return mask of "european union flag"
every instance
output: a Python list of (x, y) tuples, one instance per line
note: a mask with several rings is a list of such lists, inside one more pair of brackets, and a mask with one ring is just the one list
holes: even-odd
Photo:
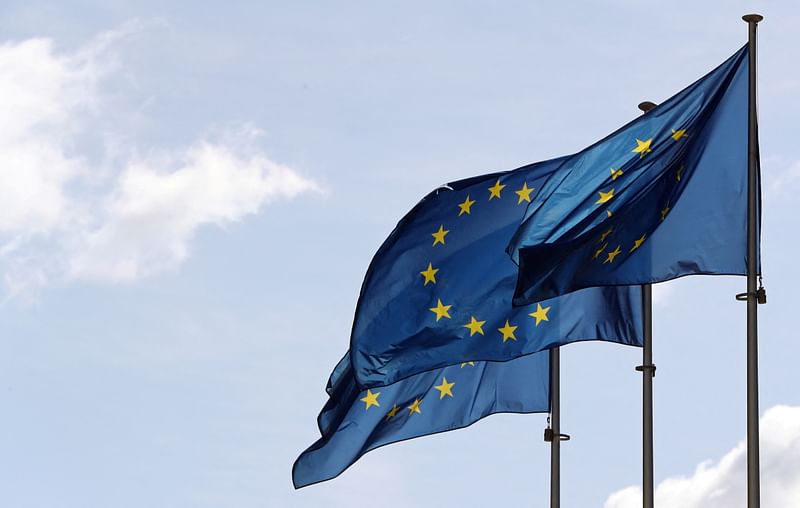
[(293, 481), (296, 489), (336, 477), (366, 452), (387, 444), (417, 437), (466, 427), (488, 415), (502, 412), (521, 413), (544, 412), (549, 411), (549, 373), (548, 352), (542, 352), (507, 362), (468, 362), (416, 375), (382, 388), (361, 390), (357, 385), (347, 355), (335, 369), (328, 384), (329, 400), (317, 418), (322, 438), (300, 455), (293, 468)]
[(490, 174), (450, 183), (429, 194), (402, 219), (374, 257), (365, 277), (358, 303), (351, 338), (351, 359), (356, 382), (363, 387), (383, 386), (415, 374), (470, 360), (504, 361), (571, 341), (597, 339), (639, 345), (641, 336), (641, 297), (639, 287), (595, 288), (527, 307), (512, 308), (512, 301), (518, 270), (505, 251), (529, 204), (536, 199), (537, 191), (565, 159), (556, 159), (505, 172)]
[(638, 284), (663, 281), (690, 274), (746, 274), (747, 188), (748, 52), (747, 45), (712, 72), (651, 111), (576, 155), (563, 159), (532, 202), (508, 249), (520, 266), (514, 304), (525, 305), (591, 286)]

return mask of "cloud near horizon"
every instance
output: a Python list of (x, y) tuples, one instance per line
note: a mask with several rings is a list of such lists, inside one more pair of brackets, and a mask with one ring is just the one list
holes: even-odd
[[(0, 44), (0, 181), (0, 199), (5, 207), (0, 217), (0, 271), (4, 283), (5, 299), (29, 294), (49, 284), (80, 280), (107, 282), (131, 281), (176, 267), (189, 255), (192, 237), (200, 227), (237, 222), (275, 200), (321, 190), (317, 184), (293, 169), (277, 163), (254, 145), (261, 132), (250, 124), (231, 129), (212, 140), (200, 138), (186, 146), (157, 152), (153, 147), (142, 148), (118, 155), (110, 139), (128, 137), (126, 132), (105, 132), (97, 120), (105, 111), (102, 83), (122, 73), (113, 50), (117, 41), (137, 26), (131, 23), (119, 31), (103, 33), (83, 47), (71, 52), (55, 52), (52, 40), (39, 38)], [(104, 154), (99, 159), (80, 150), (89, 144)]]
[[(760, 419), (761, 500), (763, 508), (782, 508), (800, 505), (800, 407), (776, 406), (767, 411)], [(655, 504), (661, 508), (727, 508), (733, 506), (746, 506), (746, 450), (744, 441), (716, 462), (709, 460), (698, 465), (693, 475), (686, 477), (667, 478), (656, 487)], [(641, 507), (642, 497), (641, 486), (632, 486), (611, 494), (604, 504), (604, 508), (628, 508)]]

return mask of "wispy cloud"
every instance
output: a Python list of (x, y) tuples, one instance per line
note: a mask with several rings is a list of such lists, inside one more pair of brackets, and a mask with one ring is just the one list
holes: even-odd
[(791, 162), (781, 157), (771, 156), (763, 159), (762, 166), (767, 171), (762, 171), (763, 185), (763, 191), (767, 199), (774, 200), (793, 199), (800, 187), (800, 161), (795, 161)]
[[(232, 146), (200, 142), (177, 154), (171, 154), (165, 159), (144, 159), (131, 162), (119, 175), (112, 190), (98, 201), (93, 208), (100, 218), (71, 238), (68, 273), (70, 277), (100, 280), (132, 280), (176, 265), (186, 258), (190, 239), (197, 228), (207, 224), (222, 224), (236, 221), (249, 214), (256, 213), (262, 205), (281, 197), (291, 198), (302, 192), (318, 189), (316, 185), (287, 167), (275, 163), (260, 153), (245, 155)], [(253, 137), (253, 133), (246, 129), (241, 132), (242, 139)]]
[[(320, 189), (316, 183), (293, 169), (272, 161), (257, 145), (259, 130), (249, 124), (167, 151), (135, 146), (120, 157), (112, 140), (131, 137), (125, 132), (108, 132), (109, 114), (124, 116), (126, 112), (103, 107), (105, 98), (101, 84), (120, 76), (122, 67), (113, 50), (118, 40), (139, 27), (132, 22), (120, 30), (102, 33), (83, 47), (71, 52), (56, 52), (52, 40), (41, 38), (0, 44), (0, 176), (0, 265), (6, 298), (24, 294), (51, 283), (80, 279), (99, 281), (129, 281), (173, 268), (188, 256), (193, 235), (201, 226), (227, 224), (257, 212), (270, 201)], [(98, 134), (100, 116), (104, 131)]]
[[(766, 508), (780, 508), (800, 505), (800, 407), (776, 406), (766, 412), (760, 422), (761, 466), (761, 487), (762, 505)], [(731, 506), (744, 506), (746, 502), (746, 445), (742, 442), (716, 462), (706, 461), (698, 465), (693, 475), (686, 477), (668, 478), (659, 484), (655, 493), (655, 504), (662, 508), (727, 508)], [(641, 506), (641, 488), (636, 486), (626, 488), (610, 495), (603, 508), (632, 508)]]

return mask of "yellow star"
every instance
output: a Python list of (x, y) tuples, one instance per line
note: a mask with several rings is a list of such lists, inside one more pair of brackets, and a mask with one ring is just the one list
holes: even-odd
[(608, 246), (608, 242), (606, 242), (602, 247), (595, 251), (594, 255), (593, 255), (592, 259), (597, 259), (607, 247)]
[(614, 193), (615, 189), (612, 188), (609, 192), (605, 192), (599, 191), (600, 198), (594, 203), (596, 204), (601, 204), (605, 203), (609, 201), (614, 197)]
[(400, 408), (395, 404), (394, 404), (391, 410), (387, 412), (386, 419), (387, 421), (394, 417), (396, 415)]
[(469, 214), (471, 213), (471, 206), (476, 202), (475, 200), (471, 200), (469, 195), (468, 195), (463, 203), (461, 203), (458, 205), (460, 209), (459, 216), (463, 215), (464, 213)]
[(635, 153), (639, 153), (641, 158), (647, 153), (652, 152), (651, 146), (652, 138), (645, 141), (639, 140), (637, 137), (636, 141), (638, 146), (631, 151)]
[(442, 385), (434, 386), (434, 388), (440, 392), (440, 400), (446, 396), (453, 397), (452, 388), (455, 384), (454, 382), (448, 383), (445, 377), (443, 377)]
[(470, 323), (462, 326), (470, 330), (470, 337), (477, 333), (484, 335), (482, 328), (486, 321), (479, 321), (472, 315)]
[(538, 326), (543, 321), (549, 321), (548, 317), (548, 313), (551, 307), (542, 307), (541, 304), (537, 303), (537, 307), (536, 311), (528, 315), (536, 319), (535, 325)]
[(503, 328), (498, 328), (498, 331), (502, 333), (503, 343), (504, 343), (508, 340), (517, 340), (514, 333), (518, 326), (514, 326), (510, 325), (509, 321), (507, 319)]
[(444, 245), (445, 243), (445, 237), (449, 232), (449, 230), (444, 230), (441, 224), (439, 230), (431, 235), (434, 239), (433, 245), (435, 246), (440, 243)]
[(661, 221), (665, 220), (666, 217), (670, 210), (669, 204), (667, 204), (661, 211)]
[(680, 129), (678, 130), (672, 129), (672, 133), (671, 137), (676, 141), (680, 141), (679, 140), (684, 137), (688, 137), (688, 133), (687, 135), (685, 129)]
[(611, 210), (606, 210), (607, 216), (610, 217), (613, 215)]
[(443, 317), (450, 319), (451, 317), (449, 313), (449, 309), (453, 306), (451, 305), (443, 305), (441, 299), (437, 299), (437, 306), (428, 310), (435, 313), (437, 322)]
[(646, 238), (646, 233), (639, 238), (640, 239), (635, 240), (633, 247), (630, 250), (630, 252), (633, 252), (641, 246), (644, 242)]
[(624, 172), (620, 169), (616, 169), (610, 168), (610, 170), (612, 181), (616, 180), (618, 177), (622, 176)]
[(421, 400), (419, 399), (415, 399), (414, 402), (406, 409), (409, 409), (409, 415), (413, 414), (414, 413), (421, 414), (420, 408)]
[(682, 173), (684, 169), (684, 165), (682, 164), (681, 164), (676, 173), (676, 181), (680, 182), (682, 175)]
[(493, 186), (488, 189), (490, 193), (489, 200), (490, 200), (496, 197), (497, 199), (501, 198), (501, 190), (506, 186), (505, 184), (501, 184), (499, 179), (498, 179), (494, 186)]
[(460, 367), (463, 368), (466, 366), (470, 366), (473, 367), (475, 366), (475, 362), (474, 361), (471, 361), (467, 362), (463, 362)]
[(602, 264), (611, 263), (614, 261), (615, 257), (621, 253), (621, 247), (619, 244), (615, 249), (607, 254), (607, 258)]
[(613, 229), (613, 226), (611, 227), (603, 233), (602, 233), (600, 238), (597, 243), (599, 243), (604, 242), (607, 237), (612, 233), (614, 228)]
[(371, 406), (375, 406), (380, 407), (378, 399), (380, 392), (372, 392), (368, 389), (366, 396), (360, 399), (366, 405), (365, 410), (368, 410)]
[(426, 286), (429, 282), (436, 283), (435, 275), (440, 270), (437, 268), (433, 268), (430, 262), (426, 270), (419, 273), (424, 277), (424, 286)]
[(523, 187), (519, 190), (514, 192), (519, 196), (518, 201), (518, 205), (525, 201), (529, 203), (531, 202), (530, 194), (536, 189), (527, 187), (527, 182), (524, 182)]

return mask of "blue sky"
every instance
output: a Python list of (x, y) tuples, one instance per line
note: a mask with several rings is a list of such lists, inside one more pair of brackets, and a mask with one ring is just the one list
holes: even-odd
[[(315, 418), (325, 399), (324, 383), (346, 347), (358, 290), (370, 258), (399, 218), (428, 191), (446, 181), (514, 167), (581, 149), (639, 114), (636, 105), (643, 100), (662, 101), (724, 60), (747, 40), (741, 15), (754, 10), (766, 15), (760, 31), (760, 120), (764, 194), (763, 264), (769, 304), (760, 308), (762, 441), (764, 507), (800, 504), (800, 402), (794, 318), (800, 154), (795, 140), (800, 86), (798, 27), (800, 8), (784, 3), (730, 2), (709, 7), (681, 1), (658, 5), (627, 1), (541, 5), (519, 2), (374, 3), (232, 2), (224, 7), (193, 2), (5, 2), (0, 9), (0, 103), (0, 270), (2, 277), (0, 323), (0, 505), (12, 507), (242, 507), (547, 505), (549, 454), (542, 437), (545, 415), (496, 415), (464, 430), (406, 442), (368, 454), (336, 480), (295, 492), (290, 483), (291, 462), (318, 437)], [(739, 445), (745, 434), (744, 309), (732, 296), (744, 290), (743, 278), (695, 277), (658, 286), (655, 311), (655, 456), (659, 506), (708, 507), (740, 505), (744, 476)], [(634, 507), (640, 475), (640, 350), (591, 342), (562, 349), (562, 426), (574, 439), (563, 447), (563, 506)]]

